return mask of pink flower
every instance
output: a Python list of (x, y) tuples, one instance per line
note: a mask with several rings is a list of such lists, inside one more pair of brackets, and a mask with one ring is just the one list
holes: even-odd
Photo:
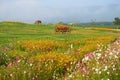
[(105, 62), (109, 61), (105, 58), (103, 58), (102, 61), (103, 63), (107, 63)]
[(14, 64), (10, 63), (6, 66), (8, 67), (12, 67), (12, 65)]
[(78, 63), (81, 68), (83, 64), (82, 61), (79, 61)]

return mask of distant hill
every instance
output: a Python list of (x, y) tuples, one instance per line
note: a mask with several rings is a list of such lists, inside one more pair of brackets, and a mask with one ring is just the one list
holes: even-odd
[(27, 24), (27, 23), (14, 21), (4, 21), (0, 22), (1, 23), (6, 23), (17, 24)]
[(99, 26), (113, 26), (115, 24), (112, 22), (90, 22), (86, 23), (76, 23), (76, 25), (89, 26), (94, 26), (92, 25)]

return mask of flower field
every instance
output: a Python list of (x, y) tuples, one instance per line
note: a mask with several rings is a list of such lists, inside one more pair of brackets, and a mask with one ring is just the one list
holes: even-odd
[(60, 48), (64, 47), (64, 44), (59, 42), (59, 43), (56, 41), (49, 41), (51, 40), (47, 41), (48, 40), (44, 41), (35, 41), (29, 40), (31, 41), (23, 41), (19, 42), (20, 44), (20, 48), (26, 51), (35, 52), (33, 51), (44, 52), (49, 52), (54, 50), (58, 50), (56, 49)]
[(89, 54), (84, 55), (84, 57), (80, 62), (79, 60), (75, 67), (73, 73), (69, 75), (66, 79), (71, 80), (71, 79), (74, 80), (118, 80), (120, 79), (119, 75), (120, 77), (120, 62), (119, 64), (120, 58), (120, 39), (118, 40), (117, 40), (113, 43), (109, 45), (106, 46), (104, 50), (104, 48), (100, 46), (96, 51), (88, 53)]
[[(118, 59), (119, 52), (118, 47), (115, 50), (117, 51), (112, 50), (111, 46), (103, 47), (105, 46), (109, 43), (113, 42), (113, 38), (111, 37), (102, 37), (100, 38), (86, 39), (74, 41), (67, 43), (58, 42), (50, 41), (30, 41), (20, 41), (15, 44), (9, 44), (8, 47), (3, 47), (1, 53), (1, 63), (1, 67), (0, 79), (3, 80), (12, 79), (10, 80), (23, 79), (28, 80), (28, 79), (32, 80), (33, 79), (47, 79), (45, 80), (52, 79), (59, 79), (63, 77), (65, 77), (65, 75), (70, 75), (74, 73), (75, 75), (73, 78), (73, 79), (77, 77), (76, 73), (81, 78), (79, 74), (80, 71), (82, 75), (87, 76), (92, 76), (89, 70), (90, 68), (95, 69), (91, 72), (98, 70), (96, 69), (100, 70), (103, 68), (105, 68), (105, 66), (110, 64), (108, 55), (110, 55), (110, 61), (117, 63), (116, 59)], [(72, 46), (68, 47), (68, 51), (70, 49), (69, 53), (67, 52), (61, 53), (57, 53), (56, 49), (66, 48), (69, 43), (77, 47), (74, 49)], [(117, 45), (120, 43), (119, 42), (113, 43), (114, 46), (112, 47), (114, 47), (116, 43)], [(93, 68), (91, 64), (90, 63), (94, 64), (95, 68)], [(100, 73), (102, 73), (97, 71), (98, 72), (94, 72), (95, 74)], [(24, 54), (28, 55), (29, 56), (24, 56)], [(82, 70), (78, 70), (81, 68), (83, 68)], [(76, 49), (77, 50), (76, 52), (74, 51)], [(104, 51), (106, 50), (108, 50), (109, 51)], [(104, 52), (104, 54), (100, 54), (103, 53)], [(104, 62), (105, 65), (103, 65)], [(20, 50), (21, 52), (18, 51)], [(95, 52), (90, 52), (93, 51)], [(112, 55), (115, 54), (117, 55)], [(97, 61), (99, 62), (94, 62)], [(111, 64), (110, 67), (111, 69)], [(101, 76), (100, 79), (102, 78)]]
[[(0, 80), (119, 80), (120, 72), (120, 44), (119, 31), (112, 31), (112, 29), (104, 28), (95, 28), (87, 29), (80, 27), (73, 27), (72, 26), (71, 31), (72, 29), (77, 31), (77, 33), (68, 33), (64, 34), (59, 33), (57, 34), (51, 31), (54, 31), (54, 26), (49, 25), (36, 25), (18, 24), (18, 23), (6, 25), (6, 23), (2, 23), (0, 29), (0, 36), (1, 34), (0, 41)], [(18, 31), (13, 33), (14, 30), (18, 30)], [(33, 32), (31, 31), (35, 31), (35, 33)], [(4, 26), (3, 28), (1, 27)], [(10, 29), (8, 28), (11, 27)], [(28, 31), (30, 32), (25, 32)]]
[(88, 51), (88, 52), (92, 49), (89, 50), (84, 50), (84, 48), (89, 49), (89, 48), (93, 48), (93, 50), (96, 50), (94, 48), (97, 48), (98, 44), (100, 43), (105, 45), (113, 41), (115, 39), (113, 37), (109, 36), (107, 37), (93, 38), (88, 38), (80, 39), (72, 41), (66, 42), (67, 43), (63, 42), (53, 41), (47, 40), (43, 40), (45, 41), (39, 40), (40, 41), (36, 40), (33, 40), (19, 41), (17, 45), (19, 45), (19, 48), (26, 51), (30, 52), (30, 51), (34, 52), (35, 51), (44, 52), (48, 52), (52, 51), (62, 48), (66, 49), (64, 48), (69, 47), (71, 46), (69, 45), (72, 45), (78, 48), (80, 48), (81, 52), (83, 53), (85, 51), (87, 52)]

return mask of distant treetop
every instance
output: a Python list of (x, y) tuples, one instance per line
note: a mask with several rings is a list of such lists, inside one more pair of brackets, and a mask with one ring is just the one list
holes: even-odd
[(114, 22), (112, 22), (116, 25), (120, 25), (120, 18), (119, 17), (115, 17), (114, 20)]

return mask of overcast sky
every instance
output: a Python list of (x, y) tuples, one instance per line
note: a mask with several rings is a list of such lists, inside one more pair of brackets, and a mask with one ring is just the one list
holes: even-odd
[(120, 17), (120, 0), (0, 0), (0, 21), (9, 21), (7, 20), (18, 21), (25, 22), (34, 23), (34, 21), (38, 19), (42, 20), (43, 23), (53, 23), (62, 21), (63, 22), (86, 22), (97, 21), (95, 22), (102, 21), (113, 21), (114, 19), (114, 17)]

